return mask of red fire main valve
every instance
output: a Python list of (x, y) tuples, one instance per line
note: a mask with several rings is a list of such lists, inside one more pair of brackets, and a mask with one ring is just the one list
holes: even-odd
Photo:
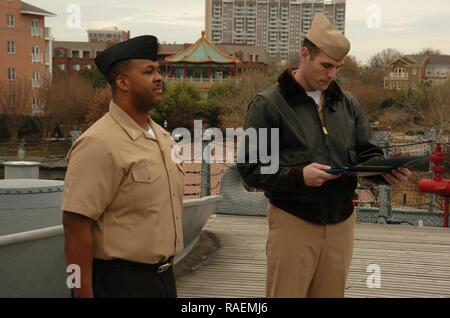
[(422, 179), (419, 183), (419, 188), (421, 192), (426, 193), (430, 193), (445, 197), (444, 198), (444, 227), (448, 228), (449, 222), (449, 209), (450, 187), (450, 180), (444, 179), (442, 177), (442, 173), (444, 170), (443, 161), (444, 163), (445, 156), (439, 144), (437, 144), (435, 150), (429, 159), (434, 165), (433, 172), (434, 170), (434, 175), (433, 179)]

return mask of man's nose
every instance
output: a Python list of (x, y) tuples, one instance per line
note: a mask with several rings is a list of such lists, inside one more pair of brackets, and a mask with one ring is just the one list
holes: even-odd
[(328, 75), (331, 79), (335, 79), (337, 74), (337, 68), (333, 68), (329, 71)]
[(158, 70), (156, 73), (155, 81), (162, 81), (162, 76)]

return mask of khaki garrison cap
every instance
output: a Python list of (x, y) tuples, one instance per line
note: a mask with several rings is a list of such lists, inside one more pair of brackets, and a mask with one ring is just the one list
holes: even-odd
[(322, 51), (327, 55), (337, 61), (343, 60), (347, 55), (350, 50), (350, 43), (348, 39), (343, 35), (341, 31), (331, 24), (324, 14), (319, 12), (315, 14), (313, 22), (311, 27), (306, 37), (313, 43)]

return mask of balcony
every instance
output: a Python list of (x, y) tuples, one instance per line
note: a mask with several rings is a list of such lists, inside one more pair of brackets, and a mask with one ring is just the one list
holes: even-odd
[(44, 35), (46, 40), (51, 40), (53, 39), (51, 29), (52, 28), (46, 27), (44, 29)]
[(42, 80), (40, 79), (32, 79), (32, 88), (35, 89), (41, 88), (42, 84)]
[(50, 58), (50, 54), (47, 53), (43, 56), (45, 56), (45, 59), (44, 60), (46, 65), (50, 65), (52, 62)]
[(402, 73), (400, 73), (390, 72), (390, 78), (393, 79), (407, 79), (409, 78), (409, 74), (408, 72)]
[(42, 54), (38, 53), (39, 54), (33, 54), (32, 52), (31, 56), (31, 60), (32, 64), (42, 64), (43, 62), (43, 58)]
[(43, 33), (43, 32), (42, 28), (38, 27), (31, 27), (31, 36), (38, 37), (42, 37)]

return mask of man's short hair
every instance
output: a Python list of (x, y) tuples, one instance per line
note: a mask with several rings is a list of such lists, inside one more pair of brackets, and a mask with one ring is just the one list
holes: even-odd
[(314, 59), (317, 54), (319, 53), (320, 49), (312, 42), (307, 38), (305, 37), (304, 41), (303, 39), (303, 45), (301, 46), (307, 48), (311, 56), (311, 59)]
[(117, 87), (117, 86), (115, 81), (117, 76), (127, 71), (129, 67), (129, 60), (123, 60), (117, 62), (113, 64), (108, 72), (107, 76), (107, 80), (111, 87), (114, 93)]

